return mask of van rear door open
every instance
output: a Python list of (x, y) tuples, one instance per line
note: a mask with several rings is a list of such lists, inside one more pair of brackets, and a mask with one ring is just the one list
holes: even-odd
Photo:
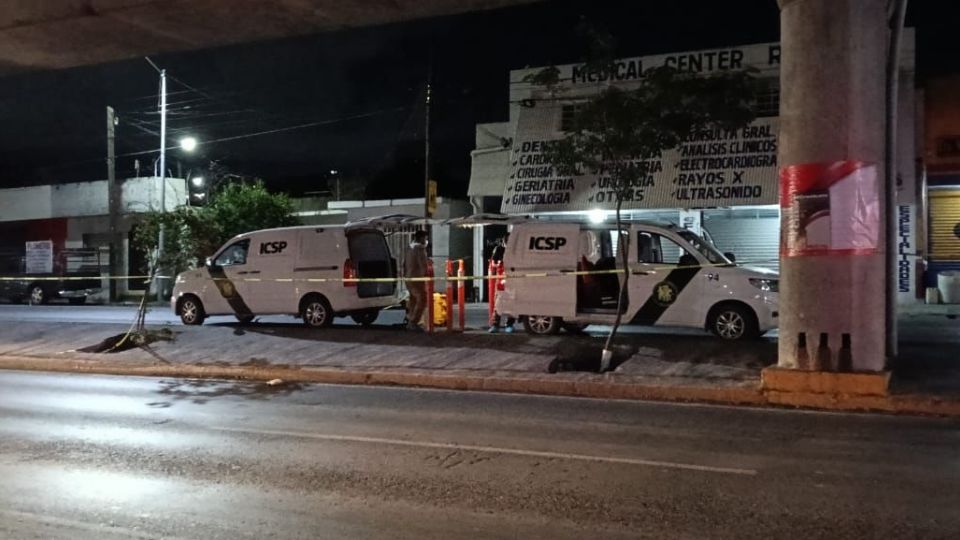
[[(382, 278), (392, 279), (396, 277), (396, 265), (382, 232), (378, 230), (364, 229), (346, 230), (350, 258), (349, 260), (355, 277), (359, 279)], [(380, 297), (393, 295), (396, 290), (396, 281), (382, 281), (366, 282), (362, 281), (357, 284), (357, 293), (360, 298)]]

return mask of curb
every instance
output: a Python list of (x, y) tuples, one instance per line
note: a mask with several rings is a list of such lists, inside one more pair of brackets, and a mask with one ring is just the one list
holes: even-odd
[(960, 399), (945, 399), (924, 395), (856, 395), (762, 390), (759, 385), (714, 387), (689, 385), (666, 385), (635, 381), (618, 381), (611, 375), (596, 375), (590, 378), (549, 378), (492, 371), (468, 371), (446, 370), (441, 373), (414, 369), (392, 371), (336, 368), (258, 367), (212, 364), (140, 364), (68, 358), (13, 356), (0, 356), (0, 369), (67, 373), (190, 378), (210, 378), (259, 381), (282, 379), (286, 382), (385, 386), (400, 386), (449, 390), (497, 392), (571, 397), (678, 402), (695, 402), (747, 406), (774, 406), (842, 412), (878, 412), (910, 415), (960, 417)]
[(837, 395), (858, 396), (887, 396), (891, 375), (889, 371), (874, 373), (811, 371), (799, 369), (782, 368), (778, 366), (765, 367), (761, 372), (761, 388), (768, 391), (781, 392)]

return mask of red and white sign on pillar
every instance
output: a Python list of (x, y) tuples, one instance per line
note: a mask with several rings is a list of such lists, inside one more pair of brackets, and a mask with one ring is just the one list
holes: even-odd
[(868, 255), (878, 253), (882, 235), (880, 216), (881, 195), (876, 164), (849, 160), (830, 163), (809, 163), (783, 167), (780, 171), (780, 202), (784, 225), (781, 231), (781, 257), (791, 257), (838, 255)]

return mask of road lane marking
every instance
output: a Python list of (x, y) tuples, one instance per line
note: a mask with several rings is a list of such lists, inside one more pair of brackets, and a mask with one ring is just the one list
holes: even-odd
[(99, 523), (95, 523), (22, 511), (0, 509), (0, 516), (6, 516), (21, 521), (25, 520), (44, 525), (62, 527), (102, 534), (109, 533), (144, 540), (189, 540), (183, 537), (164, 535), (157, 535), (123, 527)]
[(435, 449), (446, 449), (520, 456), (572, 460), (589, 462), (621, 464), (666, 468), (704, 472), (753, 476), (758, 474), (757, 470), (714, 466), (664, 461), (579, 454), (475, 445), (468, 445), (371, 437), (287, 431), (224, 427), (212, 427), (213, 430), (228, 432), (301, 438), (326, 441), (363, 443)]

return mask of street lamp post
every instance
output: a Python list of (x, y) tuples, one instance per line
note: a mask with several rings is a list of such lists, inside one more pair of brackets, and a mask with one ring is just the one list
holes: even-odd
[[(162, 215), (166, 213), (165, 197), (166, 193), (165, 177), (166, 169), (166, 123), (167, 101), (166, 74), (165, 69), (160, 71), (161, 116), (159, 168), (160, 194), (160, 211)], [(164, 300), (164, 291), (161, 262), (164, 253), (165, 225), (162, 220), (159, 228), (156, 271), (157, 301), (162, 303)]]

